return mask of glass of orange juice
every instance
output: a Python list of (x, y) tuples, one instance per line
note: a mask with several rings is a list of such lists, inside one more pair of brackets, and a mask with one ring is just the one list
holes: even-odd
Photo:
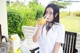
[(43, 17), (42, 19), (41, 17), (40, 24), (43, 25), (45, 24), (47, 19)]

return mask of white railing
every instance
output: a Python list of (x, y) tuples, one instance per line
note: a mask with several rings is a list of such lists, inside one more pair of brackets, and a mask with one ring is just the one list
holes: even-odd
[[(33, 43), (32, 38), (32, 36), (35, 30), (35, 27), (29, 26), (22, 26), (22, 30), (25, 37), (25, 40), (26, 38), (29, 46), (37, 45), (35, 44), (37, 43)], [(80, 48), (80, 33), (77, 33), (77, 39), (76, 44), (76, 48)], [(36, 46), (34, 46), (34, 47), (35, 47)]]
[[(38, 47), (38, 43), (34, 43), (32, 39), (33, 33), (34, 35), (35, 27), (29, 26), (22, 26), (22, 31), (24, 35), (25, 39), (24, 41), (28, 42), (27, 43), (27, 45), (30, 50), (35, 48)], [(26, 45), (26, 44), (25, 43), (25, 45)]]

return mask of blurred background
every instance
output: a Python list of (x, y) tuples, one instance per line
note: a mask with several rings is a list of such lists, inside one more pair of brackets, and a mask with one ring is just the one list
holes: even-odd
[[(21, 39), (24, 39), (24, 36), (22, 32), (22, 26), (31, 26), (35, 27), (37, 22), (37, 19), (41, 18), (42, 16), (43, 18), (43, 13), (46, 6), (47, 5), (50, 3), (53, 3), (58, 5), (60, 10), (60, 22), (65, 26), (65, 30), (68, 31), (75, 32), (79, 34), (78, 36), (80, 37), (80, 5), (80, 0), (0, 0), (0, 23), (2, 27), (2, 34), (8, 37), (12, 34), (18, 34)], [(80, 43), (78, 44), (79, 46), (80, 49)], [(80, 38), (79, 39), (78, 41), (80, 41)]]
[(28, 26), (35, 26), (38, 18), (39, 18), (43, 17), (43, 13), (46, 6), (47, 5), (50, 3), (54, 3), (58, 5), (60, 9), (60, 21), (65, 27), (66, 31), (78, 32), (79, 34), (80, 30), (80, 1), (76, 0), (43, 0), (45, 1), (41, 0), (6, 0), (7, 6), (7, 12), (8, 26), (8, 34), (17, 33), (18, 33), (21, 38), (22, 38), (23, 34), (22, 36), (22, 32), (21, 28), (23, 25)]

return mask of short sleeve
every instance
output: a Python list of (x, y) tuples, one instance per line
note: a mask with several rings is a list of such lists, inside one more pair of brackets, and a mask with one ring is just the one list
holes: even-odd
[(65, 31), (64, 26), (60, 24), (58, 27), (57, 36), (56, 42), (64, 43), (65, 35)]

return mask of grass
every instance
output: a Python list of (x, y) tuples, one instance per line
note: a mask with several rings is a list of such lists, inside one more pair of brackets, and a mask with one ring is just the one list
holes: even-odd
[(66, 31), (77, 32), (79, 32), (80, 34), (80, 17), (74, 16), (66, 16), (62, 18), (61, 17), (60, 21), (64, 26)]

